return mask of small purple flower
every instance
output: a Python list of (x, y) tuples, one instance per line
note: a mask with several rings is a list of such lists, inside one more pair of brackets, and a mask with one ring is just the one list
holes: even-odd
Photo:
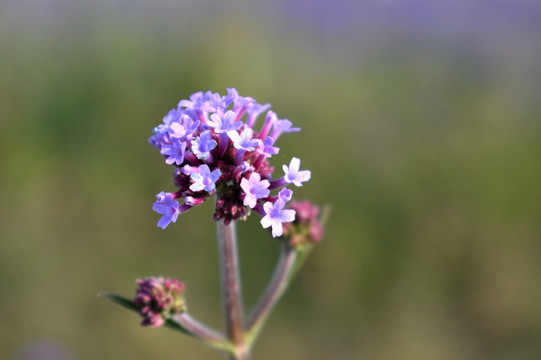
[(255, 102), (254, 98), (248, 97), (237, 96), (235, 99), (234, 103), (234, 107), (233, 107), (235, 111), (242, 110), (240, 109), (245, 109)]
[(178, 120), (173, 122), (169, 123), (168, 129), (168, 133), (171, 138), (185, 139), (189, 138), (198, 127), (201, 121), (197, 120), (194, 120), (189, 116), (183, 113)]
[(235, 101), (235, 99), (239, 97), (239, 95), (236, 89), (234, 88), (228, 88), (226, 89), (228, 93), (226, 96), (223, 96), (222, 101), (225, 107), (228, 107), (231, 103)]
[(274, 139), (270, 137), (266, 137), (264, 141), (259, 140), (258, 148), (258, 152), (266, 157), (271, 157), (271, 156), (279, 153), (279, 148), (273, 146), (274, 142)]
[(167, 156), (165, 162), (170, 165), (172, 164), (181, 165), (184, 160), (184, 152), (186, 148), (186, 143), (178, 139), (172, 138), (170, 144), (166, 144), (162, 145), (160, 153)]
[(193, 191), (200, 191), (204, 190), (210, 193), (215, 190), (215, 183), (218, 179), (220, 177), (221, 173), (219, 169), (215, 169), (215, 170), (211, 172), (208, 166), (205, 164), (200, 166), (199, 167), (199, 173), (194, 173), (196, 172), (191, 173), (190, 177), (194, 182), (189, 188)]
[(165, 279), (161, 277), (148, 277), (146, 278), (137, 280), (138, 287), (136, 291), (134, 302), (141, 307), (141, 311), (140, 315), (143, 317), (142, 326), (147, 326), (158, 327), (164, 324), (165, 320), (174, 314), (186, 311), (186, 307), (183, 293), (185, 288), (183, 283), (175, 279)]
[(153, 129), (153, 134), (149, 139), (149, 143), (153, 146), (161, 150), (161, 147), (164, 145), (170, 144), (170, 138), (168, 133), (168, 129), (169, 129), (168, 125), (162, 124), (160, 124)]
[(247, 115), (247, 121), (246, 123), (248, 127), (253, 127), (259, 115), (270, 108), (270, 104), (260, 105), (262, 104), (252, 103), (248, 108), (246, 111)]
[(299, 171), (300, 165), (300, 159), (294, 157), (291, 161), (289, 167), (283, 164), (283, 170), (285, 174), (284, 178), (287, 183), (292, 183), (299, 187), (303, 185), (300, 183), (310, 180), (311, 174), (310, 170), (305, 170)]
[(270, 192), (268, 188), (270, 184), (268, 180), (261, 180), (260, 174), (256, 172), (252, 172), (249, 179), (243, 178), (241, 181), (241, 187), (246, 195), (243, 204), (251, 208), (255, 208), (258, 199), (268, 197)]
[(253, 151), (257, 147), (259, 146), (257, 139), (253, 139), (253, 130), (249, 128), (245, 128), (240, 135), (237, 131), (231, 130), (226, 133), (233, 142), (234, 147), (239, 150)]
[(282, 223), (292, 222), (295, 218), (295, 210), (289, 209), (284, 209), (285, 202), (280, 199), (273, 204), (272, 202), (266, 202), (263, 206), (264, 211), (266, 215), (260, 221), (263, 228), (267, 228), (272, 226), (272, 236), (274, 237), (281, 236), (283, 232), (283, 227)]
[(238, 130), (241, 126), (243, 122), (236, 121), (237, 113), (233, 111), (229, 110), (222, 116), (215, 113), (210, 115), (210, 120), (208, 121), (208, 125), (213, 128), (216, 133), (221, 133), (226, 132), (232, 130)]
[(292, 127), (292, 122), (286, 119), (282, 119), (275, 122), (274, 121), (271, 137), (275, 140), (283, 133), (296, 132), (300, 131), (300, 128), (296, 128)]
[(285, 188), (284, 188), (282, 189), (281, 189), (278, 196), (279, 196), (279, 200), (283, 201), (283, 203), (285, 203), (291, 200), (293, 193), (293, 191), (289, 189)]
[(208, 108), (208, 111), (212, 111), (216, 112), (221, 110), (223, 106), (222, 102), (222, 98), (220, 94), (218, 93), (212, 93), (211, 91), (207, 91), (205, 94), (206, 101), (205, 104)]
[(199, 92), (195, 93), (190, 96), (190, 100), (182, 100), (178, 103), (178, 107), (180, 108), (184, 108), (190, 110), (199, 110), (203, 105), (204, 100), (202, 92)]
[(158, 222), (157, 226), (164, 229), (172, 222), (176, 222), (178, 216), (181, 211), (180, 206), (177, 200), (172, 199), (170, 195), (169, 195), (164, 192), (160, 192), (157, 196), (156, 194), (157, 200), (153, 205), (152, 209), (156, 212), (163, 215)]
[(205, 159), (209, 157), (210, 151), (214, 149), (217, 145), (216, 141), (212, 139), (212, 133), (208, 130), (201, 133), (198, 139), (192, 139), (192, 152), (196, 155), (198, 159)]
[(186, 134), (186, 130), (185, 128), (181, 123), (177, 122), (172, 122), (169, 126), (169, 136), (172, 138), (179, 138), (179, 139), (185, 136)]

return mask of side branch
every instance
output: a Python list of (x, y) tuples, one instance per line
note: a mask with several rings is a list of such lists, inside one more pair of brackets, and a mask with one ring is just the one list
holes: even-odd
[(251, 315), (247, 324), (247, 343), (253, 344), (261, 331), (263, 326), (266, 322), (270, 314), (288, 287), (297, 270), (300, 265), (299, 260), (305, 258), (299, 255), (300, 253), (285, 242), (282, 246), (279, 260), (273, 277)]

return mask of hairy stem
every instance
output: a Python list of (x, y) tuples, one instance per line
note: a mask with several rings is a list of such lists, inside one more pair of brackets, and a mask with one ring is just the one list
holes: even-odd
[(234, 356), (230, 359), (239, 360), (250, 360), (250, 352), (245, 343), (245, 335), (243, 323), (243, 308), (241, 294), (241, 286), (237, 247), (236, 231), (234, 221), (225, 226), (224, 221), (218, 221), (217, 226), (219, 257), (222, 294), (223, 304), (226, 321), (226, 332), (228, 337), (234, 345), (236, 350)]
[(250, 345), (253, 344), (261, 331), (269, 316), (289, 285), (300, 264), (298, 264), (299, 254), (296, 250), (292, 248), (285, 242), (282, 247), (280, 257), (273, 277), (251, 315), (247, 325), (247, 340)]
[(213, 348), (230, 353), (234, 351), (233, 345), (219, 332), (204, 325), (187, 313), (173, 315), (173, 320), (177, 322), (186, 330), (191, 334)]

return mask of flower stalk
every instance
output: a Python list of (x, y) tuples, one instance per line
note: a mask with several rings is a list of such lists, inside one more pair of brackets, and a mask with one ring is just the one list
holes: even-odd
[(239, 263), (238, 258), (235, 222), (231, 222), (227, 225), (222, 221), (217, 221), (218, 249), (220, 268), (220, 275), (223, 306), (225, 315), (226, 333), (229, 339), (234, 345), (237, 351), (231, 359), (240, 360), (250, 360), (250, 349), (246, 347), (243, 320), (243, 308), (241, 292), (241, 287)]
[(300, 251), (292, 247), (286, 242), (282, 242), (280, 257), (273, 276), (262, 296), (252, 312), (247, 323), (247, 331), (246, 336), (247, 342), (251, 345), (255, 342), (273, 310), (288, 288), (292, 281), (297, 271), (304, 261), (308, 248), (304, 251)]

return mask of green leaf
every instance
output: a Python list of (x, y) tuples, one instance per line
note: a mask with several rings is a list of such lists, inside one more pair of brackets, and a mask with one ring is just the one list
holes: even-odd
[(132, 299), (130, 299), (123, 297), (123, 296), (112, 293), (99, 293), (98, 296), (105, 299), (109, 300), (125, 308), (133, 311), (139, 313), (141, 309), (141, 306), (136, 304)]
[[(97, 295), (101, 298), (109, 300), (127, 309), (135, 312), (140, 313), (142, 307), (136, 304), (133, 300), (114, 293), (101, 293)], [(196, 336), (190, 332), (173, 319), (170, 318), (166, 320), (164, 325), (169, 328), (183, 333), (192, 336)]]

